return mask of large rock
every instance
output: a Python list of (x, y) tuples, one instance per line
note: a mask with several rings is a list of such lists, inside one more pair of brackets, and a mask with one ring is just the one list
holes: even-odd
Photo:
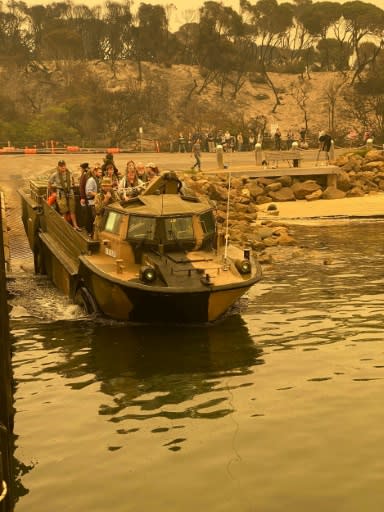
[(373, 171), (371, 170), (378, 171), (383, 171), (384, 169), (384, 162), (383, 160), (381, 161), (374, 160), (374, 161), (365, 162), (361, 165), (360, 169), (363, 171)]
[(295, 201), (295, 196), (291, 188), (287, 187), (284, 187), (279, 190), (273, 191), (269, 191), (268, 194), (274, 202), (275, 201)]
[(321, 199), (323, 195), (323, 191), (320, 189), (317, 190), (311, 194), (308, 195), (304, 198), (308, 201), (312, 201)]
[(276, 182), (277, 181), (281, 183), (283, 187), (291, 187), (293, 180), (291, 176), (284, 176), (276, 178)]
[(349, 197), (362, 197), (366, 194), (365, 193), (360, 187), (356, 187), (356, 186), (347, 191), (346, 196)]
[(337, 188), (346, 192), (347, 191), (352, 188), (351, 179), (348, 173), (344, 171), (341, 171), (337, 176)]
[(218, 185), (211, 183), (208, 188), (208, 194), (210, 199), (220, 201), (225, 201), (227, 198), (227, 193), (228, 193), (227, 189), (219, 185)]
[(317, 190), (321, 189), (320, 185), (315, 181), (313, 180), (307, 180), (303, 182), (297, 182), (292, 185), (292, 190), (295, 198), (298, 199), (305, 199), (305, 197), (311, 194)]
[(259, 205), (269, 203), (273, 201), (272, 198), (266, 195), (261, 195), (257, 197), (256, 202)]
[(270, 194), (270, 192), (275, 192), (281, 189), (282, 188), (282, 184), (279, 182), (275, 182), (266, 186), (266, 190), (269, 196)]
[(264, 188), (254, 183), (254, 184), (249, 185), (248, 190), (249, 188), (250, 196), (253, 198), (251, 199), (255, 199), (259, 196), (260, 196), (264, 194)]
[(371, 149), (373, 150), (368, 151), (365, 156), (364, 158), (365, 162), (369, 162), (384, 161), (384, 152), (381, 150), (375, 149)]
[(323, 198), (326, 199), (340, 199), (346, 197), (346, 193), (340, 190), (335, 187), (327, 187), (325, 191), (323, 193)]

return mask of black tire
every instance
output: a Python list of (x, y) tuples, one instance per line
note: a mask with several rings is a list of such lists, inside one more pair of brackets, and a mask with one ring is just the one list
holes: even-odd
[(74, 303), (78, 305), (87, 315), (91, 315), (97, 313), (98, 309), (95, 301), (92, 295), (86, 287), (80, 286), (76, 291), (74, 298)]

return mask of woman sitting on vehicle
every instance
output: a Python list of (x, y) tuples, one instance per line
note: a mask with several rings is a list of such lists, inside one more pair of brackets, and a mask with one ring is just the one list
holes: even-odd
[(125, 176), (121, 179), (118, 186), (118, 190), (120, 197), (124, 200), (137, 196), (145, 188), (145, 184), (139, 179), (135, 165), (132, 160), (127, 163), (126, 172)]
[(113, 163), (108, 163), (105, 168), (105, 171), (104, 176), (110, 178), (112, 182), (112, 187), (114, 190), (118, 190), (119, 180), (118, 174), (114, 167)]

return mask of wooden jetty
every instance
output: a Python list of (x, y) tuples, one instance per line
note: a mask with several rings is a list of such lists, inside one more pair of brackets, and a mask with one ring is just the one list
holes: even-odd
[(203, 169), (203, 174), (215, 174), (219, 175), (224, 174), (243, 176), (253, 179), (260, 178), (271, 178), (287, 176), (305, 176), (309, 178), (312, 176), (327, 176), (327, 186), (332, 186), (336, 187), (337, 175), (340, 174), (340, 168), (333, 165), (319, 166), (309, 164), (304, 167), (290, 167), (286, 165), (273, 168), (264, 168), (255, 164), (254, 166), (250, 165), (240, 165), (230, 166), (227, 168), (218, 167), (214, 168)]

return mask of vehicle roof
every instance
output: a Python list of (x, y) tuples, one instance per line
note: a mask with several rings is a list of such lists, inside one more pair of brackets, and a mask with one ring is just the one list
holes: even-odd
[(189, 215), (198, 214), (214, 208), (206, 201), (194, 201), (183, 199), (182, 196), (175, 194), (161, 194), (159, 195), (145, 195), (136, 197), (135, 199), (129, 200), (124, 204), (115, 203), (111, 206), (114, 210), (121, 211), (125, 213), (136, 213), (141, 215), (158, 216)]

